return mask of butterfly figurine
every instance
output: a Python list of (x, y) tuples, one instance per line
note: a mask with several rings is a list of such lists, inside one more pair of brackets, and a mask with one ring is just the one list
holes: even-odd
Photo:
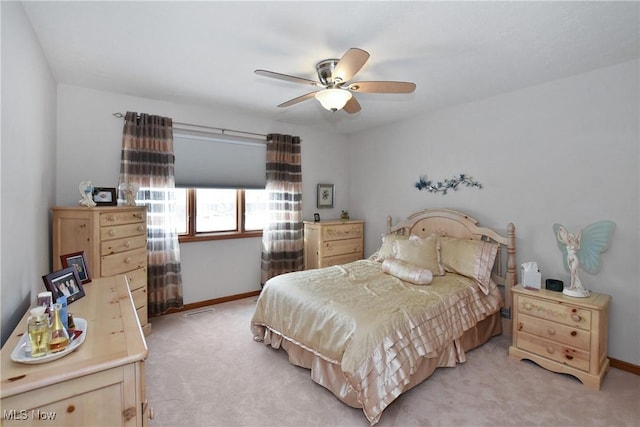
[(565, 227), (559, 224), (554, 224), (553, 228), (557, 241), (558, 246), (562, 253), (565, 267), (571, 274), (571, 282), (569, 288), (565, 288), (563, 292), (567, 295), (577, 297), (588, 297), (590, 292), (583, 287), (578, 274), (580, 268), (590, 274), (597, 274), (600, 270), (602, 265), (601, 254), (608, 249), (615, 226), (614, 222), (605, 220), (594, 223), (581, 230), (577, 235), (573, 235), (568, 232)]

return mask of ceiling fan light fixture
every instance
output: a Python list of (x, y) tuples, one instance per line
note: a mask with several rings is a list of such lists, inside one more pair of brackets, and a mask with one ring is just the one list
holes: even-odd
[(341, 89), (330, 88), (315, 93), (315, 97), (321, 104), (324, 108), (330, 111), (336, 111), (342, 109), (345, 105), (352, 97), (352, 95), (349, 91)]

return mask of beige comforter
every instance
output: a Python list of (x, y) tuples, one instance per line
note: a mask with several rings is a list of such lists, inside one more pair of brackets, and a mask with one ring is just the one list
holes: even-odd
[[(435, 278), (430, 285), (419, 286), (410, 284), (382, 272), (380, 263), (369, 260), (361, 260), (349, 264), (280, 275), (267, 282), (258, 301), (251, 325), (255, 340), (263, 341), (275, 334), (312, 352), (327, 361), (339, 365), (348, 383), (357, 393), (366, 416), (372, 424), (378, 421), (383, 409), (402, 392), (403, 385), (414, 371), (416, 362), (420, 357), (436, 357), (437, 353), (479, 322), (501, 308), (501, 295), (494, 283), (486, 296), (472, 279), (453, 274)], [(464, 362), (464, 353), (458, 350), (457, 362)]]

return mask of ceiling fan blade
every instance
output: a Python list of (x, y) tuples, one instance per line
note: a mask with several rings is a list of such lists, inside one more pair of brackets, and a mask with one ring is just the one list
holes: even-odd
[(280, 107), (287, 107), (302, 102), (315, 96), (316, 92), (311, 92), (304, 95), (294, 98), (279, 105), (277, 106)]
[(265, 70), (259, 69), (254, 71), (257, 74), (263, 76), (282, 80), (297, 83), (307, 84), (315, 86), (322, 86), (319, 82), (312, 80), (304, 78), (283, 74)]
[(343, 108), (346, 113), (353, 114), (358, 112), (362, 109), (359, 103), (356, 99), (356, 98), (352, 96), (348, 102), (347, 102)]
[(340, 78), (344, 82), (349, 80), (357, 73), (358, 73), (370, 57), (369, 53), (361, 49), (355, 48), (350, 48), (342, 57), (336, 65), (332, 74), (333, 78)]
[(363, 81), (361, 82), (355, 82), (349, 85), (348, 89), (355, 92), (372, 93), (412, 93), (416, 87), (415, 83), (408, 82), (386, 81)]

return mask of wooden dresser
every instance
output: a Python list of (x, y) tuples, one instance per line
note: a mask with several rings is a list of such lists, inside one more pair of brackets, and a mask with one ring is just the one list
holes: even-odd
[(76, 207), (52, 207), (53, 269), (57, 270), (61, 268), (60, 255), (84, 251), (87, 261), (89, 272), (92, 278), (109, 277), (118, 274), (126, 275), (130, 287), (137, 313), (145, 335), (151, 333), (151, 325), (148, 321), (147, 298), (147, 251), (146, 208), (134, 206), (92, 207), (74, 206)]
[(528, 359), (551, 371), (573, 375), (589, 388), (599, 390), (609, 366), (607, 354), (608, 309), (611, 297), (603, 294), (593, 293), (587, 298), (575, 298), (566, 296), (560, 292), (554, 292), (543, 289), (536, 291), (527, 290), (520, 285), (512, 288), (513, 298), (513, 326), (512, 345), (509, 349), (509, 356), (519, 359)]
[(40, 364), (23, 364), (12, 361), (10, 355), (22, 336), (26, 331), (28, 312), (19, 323), (1, 350), (1, 388), (2, 426), (27, 426), (36, 425), (59, 426), (146, 426), (148, 418), (152, 418), (153, 412), (146, 400), (144, 360), (147, 356), (148, 350), (124, 275), (97, 279), (85, 286), (86, 296), (67, 306), (76, 318), (84, 318), (87, 322), (86, 340), (76, 350), (60, 359)]
[(363, 243), (364, 229), (364, 222), (355, 220), (336, 220), (315, 222), (309, 221), (304, 221), (304, 269), (312, 269), (347, 263), (363, 258), (364, 247)]

